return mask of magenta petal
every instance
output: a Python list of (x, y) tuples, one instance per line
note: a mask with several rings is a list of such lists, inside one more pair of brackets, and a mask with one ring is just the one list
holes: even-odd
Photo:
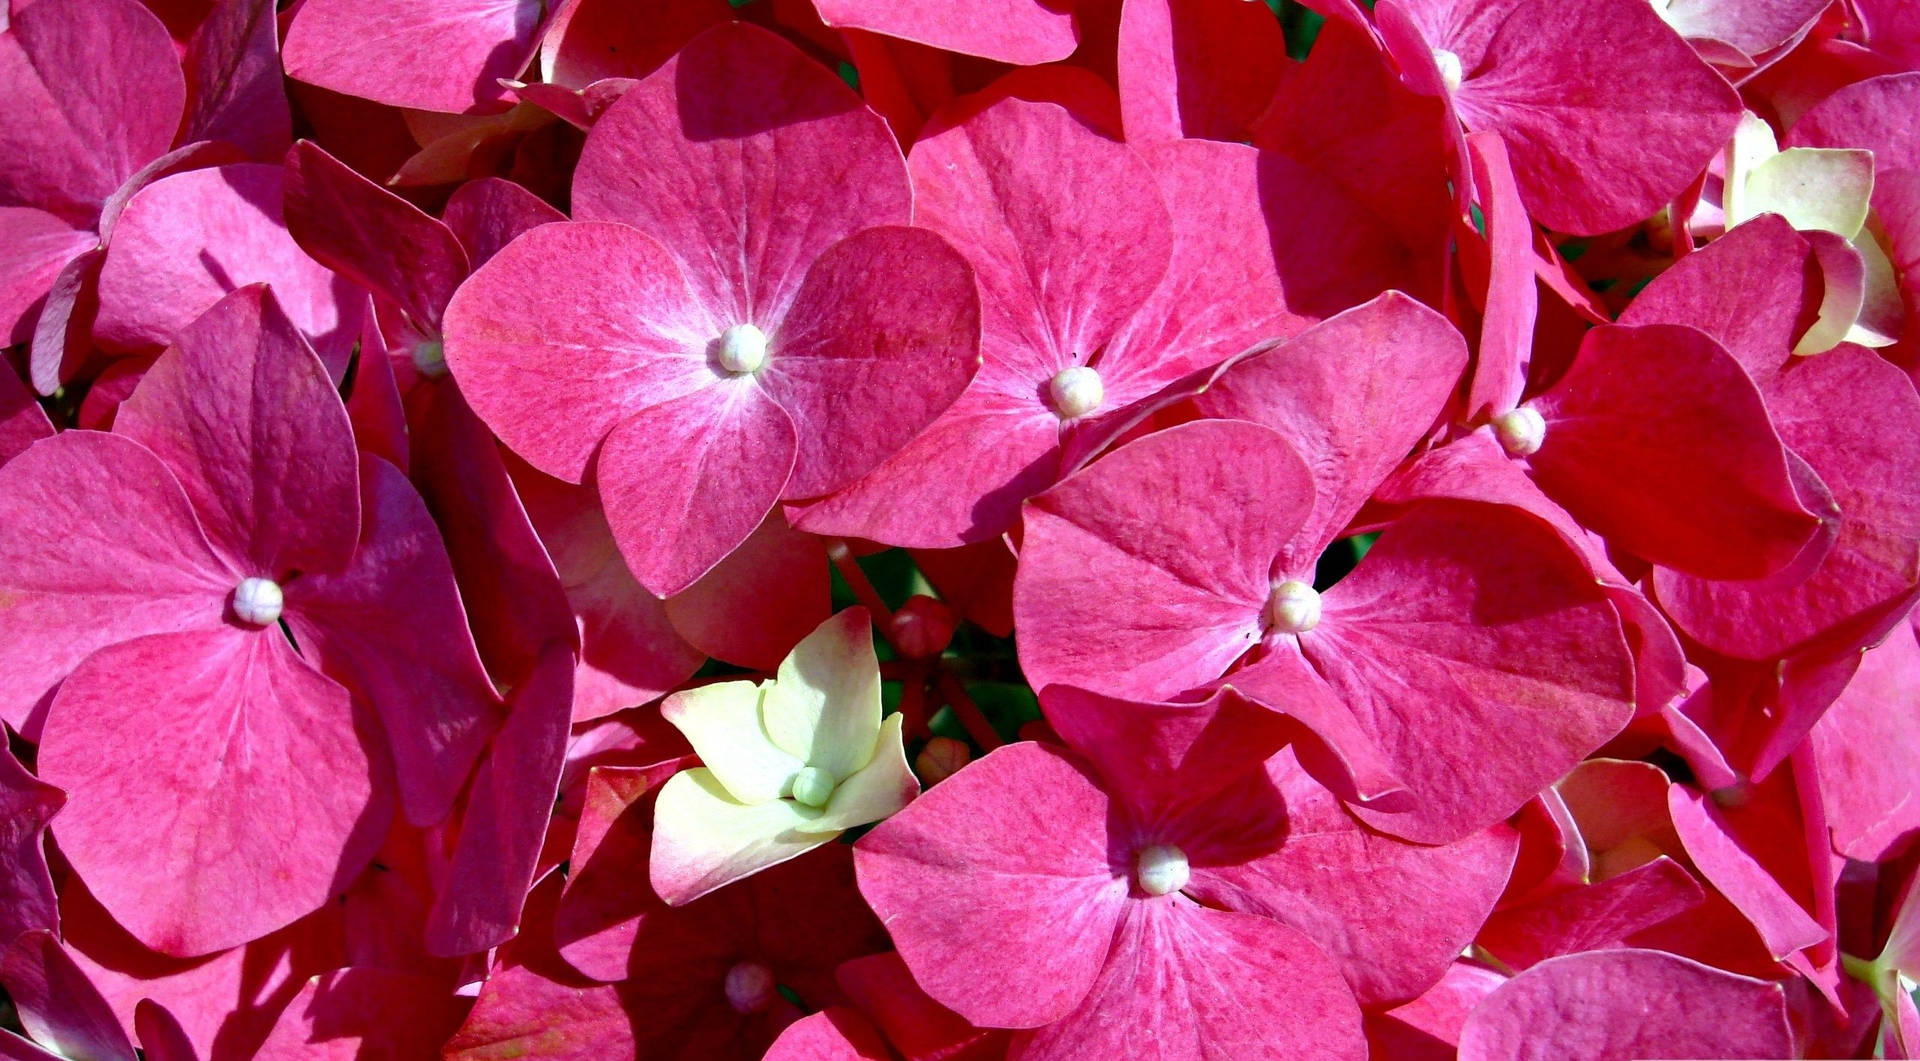
[[(1355, 810), (1368, 825), (1411, 840), (1430, 843), (1457, 840), (1507, 816), (1621, 729), (1632, 716), (1633, 669), (1617, 616), (1586, 568), (1546, 525), (1515, 509), (1477, 504), (1433, 503), (1410, 512), (1386, 530), (1359, 566), (1325, 595), (1323, 621), (1300, 639), (1302, 650), (1369, 732), (1418, 803), (1410, 814)], [(1490, 739), (1499, 739), (1499, 754), (1488, 754)], [(1463, 776), (1459, 763), (1477, 764)]]
[(291, 117), (280, 66), (279, 31), (275, 4), (268, 0), (225, 0), (216, 4), (190, 38), (183, 61), (190, 89), (182, 141), (214, 140), (231, 144), (256, 161), (272, 161), (282, 157), (291, 140)]
[(1217, 1059), (1365, 1058), (1367, 1054), (1358, 1007), (1333, 963), (1304, 935), (1265, 917), (1196, 907), (1171, 899), (1127, 903), (1105, 968), (1079, 1009), (1051, 1025), (1015, 1039), (1019, 1057), (1043, 1061), (1070, 1061), (1077, 1058), (1139, 1056), (1141, 1043), (1155, 1043), (1154, 1057), (1168, 1061), (1213, 1061)]
[(466, 112), (505, 94), (497, 79), (518, 77), (534, 52), (543, 5), (539, 0), (388, 0), (370, 4), (355, 0), (311, 0), (298, 9), (286, 35), (284, 60), (288, 77), (338, 92), (400, 107), (452, 113)]
[(1571, 367), (1554, 387), (1531, 404), (1546, 421), (1545, 441), (1528, 461), (1541, 486), (1583, 524), (1644, 559), (1711, 579), (1754, 579), (1784, 568), (1804, 548), (1819, 521), (1801, 506), (1789, 473), (1788, 459), (1758, 389), (1738, 362), (1706, 334), (1677, 325), (1654, 325), (1640, 328), (1600, 327), (1588, 332)]
[(90, 228), (78, 227), (53, 214), (32, 207), (0, 206), (0, 238), (10, 250), (0, 264), (0, 330), (4, 330), (10, 344), (28, 341), (33, 336), (39, 308), (70, 261), (98, 243), (98, 237)]
[(1468, 1017), (1460, 1039), (1460, 1061), (1505, 1061), (1548, 1056), (1568, 1061), (1621, 1061), (1652, 1056), (1753, 1058), (1793, 1056), (1796, 1050), (1780, 985), (1738, 976), (1655, 950), (1610, 950), (1565, 956), (1541, 963), (1499, 988)]
[(1867, 148), (1874, 152), (1876, 173), (1907, 169), (1920, 169), (1920, 135), (1907, 117), (1920, 100), (1920, 70), (1864, 79), (1834, 92), (1798, 119), (1782, 146), (1847, 147)]
[[(696, 304), (677, 263), (662, 245), (624, 226), (608, 224), (557, 224), (538, 227), (510, 244), (460, 286), (446, 312), (446, 360), (470, 405), (510, 449), (547, 474), (576, 483), (582, 480), (602, 439), (634, 411), (708, 387), (716, 378), (705, 351), (725, 326)], [(595, 282), (570, 289), (569, 299), (551, 298), (555, 278), (573, 276), (582, 260), (596, 263)], [(568, 409), (567, 417), (552, 416), (555, 407)]]
[(138, 350), (168, 345), (199, 315), (238, 287), (256, 283), (268, 283), (286, 314), (321, 353), (335, 379), (343, 375), (359, 325), (352, 312), (360, 303), (350, 285), (307, 255), (286, 230), (282, 218), (282, 168), (277, 165), (247, 163), (179, 173), (154, 182), (132, 198), (114, 228), (100, 278), (100, 312), (94, 329), (99, 342), (111, 348)]
[(1473, 938), (1505, 888), (1518, 846), (1516, 833), (1499, 825), (1447, 845), (1434, 847), (1406, 843), (1364, 828), (1284, 750), (1268, 766), (1285, 801), (1286, 837), (1275, 851), (1242, 863), (1196, 867), (1191, 893), (1211, 905), (1274, 918), (1313, 939), (1342, 971), (1360, 1003), (1371, 1008), (1410, 1000), (1432, 986)]
[(1479, 344), (1466, 412), (1472, 418), (1501, 414), (1516, 405), (1524, 393), (1538, 311), (1538, 286), (1535, 279), (1534, 226), (1518, 196), (1506, 144), (1494, 133), (1474, 133), (1465, 139), (1486, 227), (1489, 277)]
[(432, 1057), (458, 1028), (472, 1003), (448, 991), (445, 985), (434, 979), (371, 967), (339, 969), (310, 980), (285, 1010), (255, 1057), (261, 1061), (344, 1061), (372, 1057)]
[[(104, 248), (96, 246), (67, 261), (54, 278), (32, 328), (28, 378), (40, 393), (51, 394), (78, 372), (94, 352), (91, 329), (97, 308), (98, 278), (106, 253)], [(88, 400), (93, 400), (93, 390), (89, 390)], [(102, 375), (113, 370), (111, 364)]]
[(723, 0), (630, 0), (579, 0), (558, 10), (543, 37), (540, 58), (543, 80), (553, 85), (581, 90), (609, 78), (641, 78), (652, 72), (702, 30), (732, 18), (732, 8)]
[(1920, 799), (1916, 799), (1912, 779), (1920, 774), (1920, 750), (1908, 707), (1913, 690), (1920, 687), (1920, 649), (1912, 623), (1903, 623), (1879, 646), (1865, 653), (1854, 678), (1812, 729), (1812, 745), (1818, 764), (1819, 787), (1837, 852), (1849, 858), (1876, 862), (1893, 855), (1910, 835), (1920, 831)]
[(803, 498), (823, 495), (868, 472), (899, 449), (959, 397), (979, 364), (980, 309), (970, 267), (944, 239), (921, 228), (869, 228), (834, 245), (816, 260), (779, 330), (769, 337), (773, 348), (759, 381), (792, 420), (801, 445), (784, 496)]
[(834, 1006), (803, 1018), (788, 1026), (768, 1049), (765, 1058), (769, 1061), (890, 1061), (894, 1056), (881, 1032), (858, 1010), (844, 1006)]
[(1299, 652), (1285, 647), (1227, 676), (1221, 684), (1293, 720), (1303, 729), (1292, 742), (1293, 751), (1306, 771), (1346, 803), (1367, 803), (1385, 810), (1404, 810), (1412, 806), (1411, 798), (1368, 730)]
[(172, 350), (155, 362), (116, 416), (116, 432), (146, 446), (171, 468), (189, 495), (209, 539), (220, 551), (251, 567), (245, 573), (279, 580), (293, 571), (335, 572), (348, 565), (359, 533), (358, 464), (350, 422), (326, 369), (267, 290), (254, 285), (226, 297), (182, 332)]
[(286, 155), (285, 217), (288, 230), (301, 247), (317, 261), (398, 304), (422, 331), (437, 332), (444, 308), (469, 270), (468, 257), (452, 231), (444, 224), (362, 176), (312, 142), (303, 140)]
[(49, 871), (43, 840), (48, 821), (65, 802), (65, 793), (36, 779), (9, 753), (0, 753), (0, 938), (11, 940), (32, 929), (56, 930), (58, 926), (57, 898)]
[(1252, 5), (1226, 0), (1137, 0), (1122, 6), (1118, 47), (1118, 77), (1127, 141), (1138, 144), (1185, 138), (1242, 141), (1273, 95), (1285, 67), (1286, 44), (1278, 21)]
[(0, 956), (0, 974), (24, 1030), (37, 1042), (59, 1052), (58, 1056), (85, 1058), (89, 1061), (134, 1061), (135, 1056), (131, 1042), (104, 998), (49, 929), (38, 929), (12, 940)]
[(941, 3), (936, 0), (814, 0), (822, 21), (833, 27), (862, 29), (951, 51), (1019, 65), (1032, 65), (1064, 59), (1074, 52), (1079, 38), (1068, 5), (1042, 0), (990, 0), (962, 5)]
[[(1107, 962), (1109, 943), (1127, 905), (1127, 883), (1108, 865), (1108, 798), (1074, 760), (1046, 746), (1024, 743), (999, 749), (927, 791), (904, 810), (877, 826), (854, 846), (860, 890), (889, 931), (918, 983), (931, 997), (978, 1025), (1031, 1028), (1058, 1019), (1082, 1003)], [(1001, 971), (989, 979), (974, 974), (982, 966)]]
[(450, 197), (441, 217), (458, 238), (474, 268), (478, 268), (519, 235), (542, 224), (567, 220), (565, 215), (523, 187), (503, 179), (489, 177), (464, 183)]
[[(702, 653), (750, 669), (774, 671), (791, 648), (828, 618), (831, 612), (829, 569), (820, 538), (791, 529), (776, 510), (730, 554), (692, 585), (663, 604), (670, 629), (652, 637), (654, 652), (662, 641), (690, 649), (696, 666)], [(609, 636), (638, 640), (643, 631), (630, 626), (609, 631)], [(659, 609), (659, 603), (634, 584), (633, 589)], [(660, 689), (666, 693), (676, 681)]]
[(35, 707), (53, 687), (94, 650), (146, 634), (220, 627), (229, 595), (243, 575), (208, 544), (184, 492), (163, 463), (138, 444), (116, 436), (74, 430), (44, 441), (0, 468), (0, 548), (0, 591), (10, 602), (0, 613), (0, 672), (10, 676), (0, 689), (0, 718), (34, 739), (40, 726)]
[(136, 1005), (134, 1023), (141, 1049), (148, 1061), (200, 1061), (191, 1040), (178, 1020), (164, 1007), (148, 999), (143, 999)]
[(101, 204), (144, 164), (167, 151), (179, 125), (186, 90), (174, 46), (161, 22), (134, 0), (53, 0), (16, 7), (0, 47), (0, 92), (9, 102), (0, 118), (0, 202), (59, 210), (76, 222), (91, 222)]
[(1710, 804), (1712, 798), (1675, 784), (1668, 792), (1668, 806), (1675, 829), (1688, 855), (1703, 876), (1753, 924), (1772, 957), (1780, 959), (1828, 939), (1828, 933), (1741, 843)]
[(708, 30), (613, 104), (595, 125), (581, 156), (573, 187), (574, 218), (583, 221), (619, 221), (659, 239), (679, 260), (700, 304), (729, 323), (753, 321), (771, 334), (795, 296), (813, 258), (837, 241), (867, 226), (907, 223), (913, 199), (901, 155), (886, 125), (835, 74), (780, 38), (748, 23), (733, 22)]
[(1204, 416), (1252, 421), (1279, 431), (1313, 470), (1315, 490), (1311, 516), (1282, 553), (1278, 571), (1309, 572), (1322, 550), (1356, 514), (1370, 493), (1429, 430), (1435, 411), (1443, 407), (1467, 367), (1465, 340), (1440, 314), (1402, 294), (1391, 292), (1320, 323), (1278, 347), (1234, 362), (1192, 404)]
[(10, 368), (0, 368), (0, 466), (22, 453), (36, 441), (54, 435), (53, 426), (31, 392)]
[(286, 618), (299, 645), (328, 673), (370, 701), (386, 731), (408, 820), (416, 824), (433, 824), (444, 817), (497, 721), (501, 703), (482, 666), (465, 619), (443, 542), (421, 499), (402, 473), (376, 458), (363, 458), (361, 472), (363, 522), (359, 544), (351, 565), (338, 573), (307, 573), (285, 585)]
[[(365, 866), (388, 827), (391, 811), (375, 734), (354, 712), (347, 692), (300, 659), (277, 630), (250, 632), (221, 628), (141, 637), (94, 653), (63, 685), (46, 720), (39, 761), (43, 777), (70, 793), (55, 829), (60, 848), (103, 905), (142, 942), (164, 953), (181, 956), (206, 954), (257, 939), (321, 907)], [(149, 820), (126, 812), (129, 806), (149, 807), (167, 821), (166, 842), (157, 844)]]
[(1057, 682), (1148, 701), (1169, 698), (1210, 682), (1259, 642), (1263, 632), (1262, 613), (1270, 592), (1269, 567), (1313, 505), (1309, 469), (1277, 434), (1257, 425), (1236, 421), (1205, 421), (1173, 427), (1123, 447), (1033, 500), (1027, 511), (1022, 561), (1015, 581), (1015, 609), (1022, 667), (1036, 689)]
[(533, 881), (555, 800), (571, 717), (573, 648), (565, 643), (552, 645), (515, 692), (507, 719), (498, 730), (468, 794), (446, 883), (437, 896), (426, 926), (427, 948), (432, 954), (455, 955), (477, 953), (509, 940), (519, 929), (522, 904)]
[(1663, 856), (1607, 879), (1562, 889), (1534, 900), (1497, 910), (1478, 933), (1478, 944), (1511, 968), (1524, 969), (1555, 956), (1620, 946), (1636, 933), (1699, 906), (1706, 894), (1689, 872), (1672, 859)]
[(794, 423), (750, 378), (725, 382), (642, 410), (610, 433), (595, 465), (595, 478), (613, 535), (636, 578), (648, 591), (665, 598), (686, 589), (742, 543), (771, 511), (795, 465), (796, 441)]

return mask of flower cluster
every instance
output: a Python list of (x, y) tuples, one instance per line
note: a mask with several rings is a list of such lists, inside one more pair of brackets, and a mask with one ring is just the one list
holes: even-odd
[(1920, 8), (1906, 0), (17, 0), (0, 6), (0, 331), (0, 842), (0, 1056), (105, 1061), (332, 1057), (981, 1061), (1920, 1056), (1920, 59)]

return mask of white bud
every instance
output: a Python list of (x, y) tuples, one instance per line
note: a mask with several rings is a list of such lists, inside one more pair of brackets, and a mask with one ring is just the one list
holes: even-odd
[(1456, 53), (1445, 49), (1434, 49), (1433, 58), (1438, 69), (1442, 83), (1448, 92), (1457, 91), (1462, 83), (1464, 74), (1462, 61)]
[(739, 1013), (748, 1014), (759, 1012), (771, 1004), (776, 993), (776, 984), (771, 970), (760, 962), (742, 961), (729, 969), (724, 979), (724, 991), (729, 1005)]
[(717, 360), (722, 370), (735, 375), (750, 374), (758, 371), (767, 361), (768, 341), (764, 332), (753, 324), (743, 323), (730, 326), (722, 333), (717, 342)]
[(1535, 410), (1529, 407), (1519, 407), (1494, 417), (1491, 423), (1503, 448), (1510, 455), (1518, 457), (1530, 456), (1538, 451), (1543, 443), (1546, 429), (1544, 418)]
[(243, 622), (257, 626), (266, 626), (276, 623), (282, 615), (284, 601), (283, 592), (277, 583), (269, 579), (250, 576), (239, 583), (233, 593), (232, 605), (235, 615)]
[(445, 377), (449, 371), (445, 359), (444, 344), (441, 339), (422, 339), (413, 347), (411, 358), (416, 371), (425, 378), (434, 379)]
[(1270, 628), (1280, 633), (1291, 634), (1305, 633), (1315, 628), (1320, 620), (1322, 612), (1321, 595), (1308, 583), (1297, 580), (1286, 580), (1273, 586), (1267, 608), (1267, 622)]
[(792, 797), (803, 805), (815, 808), (826, 807), (837, 784), (831, 773), (818, 767), (808, 766), (796, 772), (791, 785)]
[(1064, 421), (1085, 416), (1097, 410), (1104, 400), (1104, 385), (1097, 371), (1088, 366), (1072, 366), (1055, 375), (1049, 383), (1049, 394), (1056, 413)]
[(1190, 867), (1187, 857), (1179, 847), (1168, 845), (1153, 845), (1142, 850), (1138, 853), (1136, 878), (1140, 888), (1148, 894), (1157, 896), (1170, 894), (1184, 888), (1190, 879)]

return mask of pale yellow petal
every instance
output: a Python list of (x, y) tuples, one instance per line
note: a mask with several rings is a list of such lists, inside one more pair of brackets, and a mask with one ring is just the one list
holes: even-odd
[(733, 798), (743, 803), (760, 803), (777, 799), (802, 763), (776, 746), (761, 725), (762, 688), (749, 681), (733, 681), (693, 688), (671, 695), (662, 706), (662, 715), (685, 735), (704, 764)]

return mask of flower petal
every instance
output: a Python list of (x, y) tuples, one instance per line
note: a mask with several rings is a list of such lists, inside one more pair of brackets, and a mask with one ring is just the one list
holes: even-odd
[(819, 816), (818, 812), (785, 798), (745, 805), (733, 799), (708, 769), (694, 768), (680, 772), (662, 786), (656, 807), (649, 876), (654, 890), (670, 905), (684, 904), (735, 881), (784, 862), (828, 842), (839, 834), (802, 832), (799, 828)]
[(781, 749), (772, 741), (762, 723), (761, 706), (767, 687), (744, 681), (731, 681), (686, 689), (667, 698), (661, 709), (663, 717), (678, 727), (726, 792), (740, 802), (755, 804), (779, 799), (795, 773), (804, 765), (801, 759)]
[(908, 765), (902, 735), (903, 715), (896, 713), (883, 720), (870, 762), (837, 785), (821, 817), (796, 828), (806, 833), (837, 832), (886, 819), (905, 807), (920, 791), (919, 783)]
[(872, 760), (881, 723), (880, 671), (872, 642), (870, 617), (864, 608), (855, 607), (836, 614), (796, 645), (779, 667), (775, 681), (765, 688), (762, 717), (766, 732), (775, 745), (802, 763), (831, 773), (836, 781), (844, 781)]

